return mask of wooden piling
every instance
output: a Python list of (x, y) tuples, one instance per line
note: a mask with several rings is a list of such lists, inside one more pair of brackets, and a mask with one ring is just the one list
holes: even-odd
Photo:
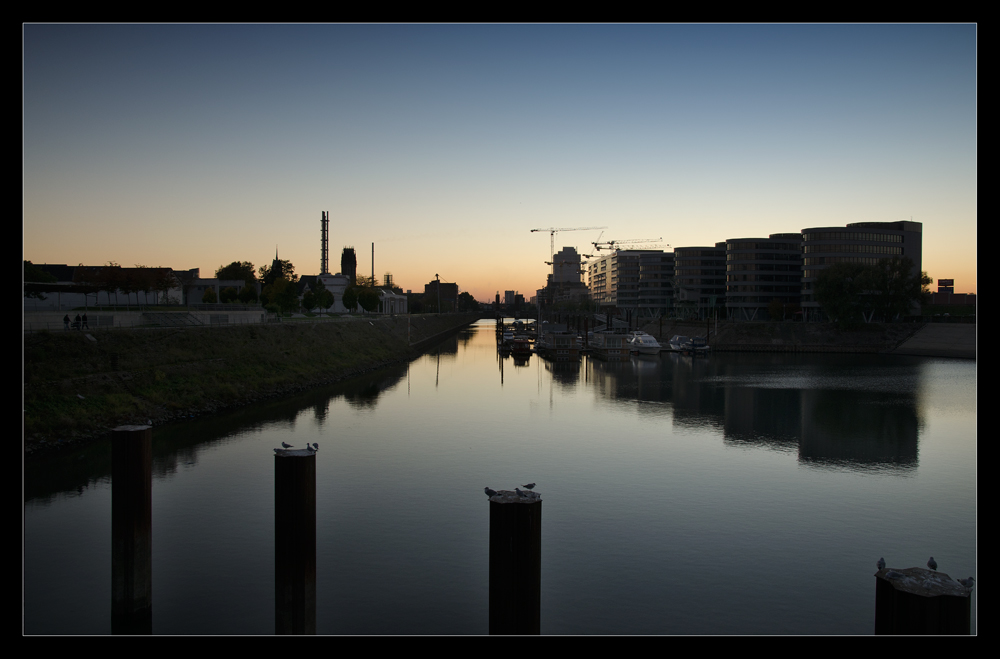
[(316, 633), (316, 524), (315, 451), (290, 449), (275, 451), (275, 634), (289, 634), (308, 635)]
[(969, 635), (971, 627), (971, 591), (952, 579), (946, 574), (922, 568), (893, 569), (885, 568), (876, 572), (875, 635)]
[(527, 497), (520, 497), (514, 492), (502, 491), (490, 498), (490, 526), (489, 633), (497, 635), (540, 635), (540, 613), (541, 499), (535, 492), (527, 493)]
[(151, 575), (151, 426), (119, 426), (112, 431), (112, 634), (150, 634), (152, 618)]

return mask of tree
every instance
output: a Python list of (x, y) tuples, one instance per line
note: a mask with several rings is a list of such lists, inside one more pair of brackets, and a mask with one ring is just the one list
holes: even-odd
[(299, 307), (299, 301), (295, 284), (291, 281), (283, 277), (275, 280), (264, 288), (261, 295), (262, 300), (265, 305), (272, 304), (276, 305), (282, 312), (288, 313), (296, 311)]
[(355, 310), (358, 304), (358, 295), (357, 290), (353, 287), (349, 287), (342, 296), (342, 302), (345, 308), (352, 312)]
[[(24, 260), (24, 266), (23, 281), (35, 283), (55, 283), (57, 280), (55, 276), (35, 266), (29, 260)], [(37, 290), (30, 292), (25, 292), (24, 297), (35, 298), (42, 300), (47, 299), (45, 295)]]
[(458, 303), (459, 311), (470, 312), (468, 311), (479, 312), (479, 304), (469, 292), (462, 292), (458, 297)]
[(159, 267), (154, 282), (154, 288), (158, 293), (162, 293), (162, 297), (159, 302), (165, 304), (170, 304), (169, 290), (174, 287), (176, 283), (175, 277), (169, 268)]
[(906, 315), (914, 305), (921, 302), (931, 281), (925, 272), (918, 276), (913, 275), (913, 261), (907, 257), (895, 257), (878, 260), (874, 265), (842, 262), (834, 264), (822, 271), (816, 280), (815, 289), (816, 299), (827, 314), (843, 328), (862, 321), (870, 322), (876, 317), (888, 321), (899, 315)]
[(302, 298), (302, 308), (310, 312), (318, 305), (316, 295), (311, 288), (307, 288)]
[(238, 299), (245, 304), (247, 304), (258, 299), (255, 285), (253, 286), (248, 285), (241, 289), (238, 295)]
[(282, 277), (293, 283), (299, 279), (294, 272), (294, 266), (290, 261), (284, 260), (278, 260), (276, 264), (272, 264), (272, 266), (262, 266), (258, 267), (259, 281), (265, 286), (272, 284), (278, 279)]
[(914, 306), (922, 302), (927, 288), (932, 281), (923, 271), (918, 277), (912, 274), (914, 266), (912, 259), (908, 257), (894, 257), (880, 260), (870, 269), (867, 293), (872, 296), (875, 315), (887, 321), (899, 315), (908, 315)]
[(380, 297), (377, 291), (372, 288), (363, 288), (358, 294), (358, 302), (363, 309), (369, 312), (373, 312), (377, 310), (380, 302)]
[(213, 304), (217, 302), (215, 291), (213, 287), (208, 287), (203, 293), (201, 302), (208, 304)]
[(231, 280), (241, 280), (245, 282), (247, 286), (251, 286), (257, 282), (254, 265), (249, 261), (239, 262), (235, 261), (226, 266), (220, 266), (215, 273), (216, 279)]
[(238, 290), (234, 287), (226, 287), (220, 291), (220, 301), (223, 303), (231, 303), (236, 301), (238, 297)]
[(816, 279), (814, 291), (817, 300), (827, 315), (843, 329), (858, 323), (863, 319), (864, 313), (862, 294), (866, 287), (867, 266), (858, 263), (838, 262), (823, 270)]

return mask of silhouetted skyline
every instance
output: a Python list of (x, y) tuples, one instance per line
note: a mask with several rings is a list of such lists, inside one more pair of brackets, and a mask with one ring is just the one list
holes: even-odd
[[(954, 278), (957, 292), (976, 292), (977, 190), (977, 25), (24, 25), (24, 258), (37, 262), (165, 266), (209, 272), (234, 260), (268, 264), (276, 244), (301, 275), (320, 272), (320, 211), (329, 210), (329, 250), (375, 243), (375, 274), (390, 271), (399, 286), (415, 290), (437, 274), (484, 301), (509, 288), (530, 294), (545, 284), (550, 237), (531, 228), (608, 226), (602, 240), (659, 236), (675, 247), (857, 222), (911, 219), (924, 225), (924, 268), (934, 278)], [(555, 250), (571, 245), (586, 254), (600, 231), (557, 234)], [(359, 272), (371, 272), (368, 248), (361, 250)]]

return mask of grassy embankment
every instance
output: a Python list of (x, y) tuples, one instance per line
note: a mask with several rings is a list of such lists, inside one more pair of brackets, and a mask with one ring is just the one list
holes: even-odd
[(231, 327), (89, 332), (97, 341), (88, 340), (85, 332), (42, 332), (24, 335), (24, 417), (25, 441), (32, 449), (47, 443), (98, 436), (118, 425), (153, 420), (156, 424), (186, 416), (254, 403), (267, 398), (291, 393), (415, 356), (414, 344), (473, 321), (475, 316), (423, 316), (413, 316), (408, 343), (406, 316), (319, 323), (286, 323)]

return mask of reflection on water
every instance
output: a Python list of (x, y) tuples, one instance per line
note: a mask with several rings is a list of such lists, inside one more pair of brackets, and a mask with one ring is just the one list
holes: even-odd
[[(885, 356), (722, 354), (695, 358), (670, 354), (621, 362), (520, 360), (496, 354), (492, 322), (482, 322), (416, 360), (283, 400), (154, 430), (154, 633), (273, 633), (273, 446), (317, 441), (317, 627), (320, 633), (486, 633), (488, 508), (481, 491), (535, 481), (546, 502), (543, 530), (542, 633), (872, 633), (875, 559), (884, 554), (891, 567), (922, 565), (931, 554), (953, 578), (975, 575), (976, 425), (975, 363)], [(99, 444), (25, 466), (25, 630), (29, 633), (107, 633), (110, 629), (110, 448)]]

